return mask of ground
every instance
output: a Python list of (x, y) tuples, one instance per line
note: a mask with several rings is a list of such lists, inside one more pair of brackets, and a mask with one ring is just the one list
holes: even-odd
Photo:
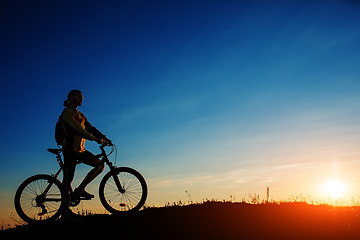
[(89, 215), (78, 219), (62, 220), (47, 224), (19, 226), (15, 228), (0, 232), (0, 236), (4, 235), (14, 237), (21, 235), (28, 237), (51, 236), (59, 237), (63, 235), (96, 236), (119, 236), (119, 238), (145, 239), (360, 239), (360, 207), (334, 207), (326, 205), (311, 205), (304, 203), (280, 203), (257, 204), (222, 202), (206, 202), (199, 204), (193, 204), (185, 206), (177, 206), (157, 208), (148, 208), (134, 214), (115, 216), (117, 215)]

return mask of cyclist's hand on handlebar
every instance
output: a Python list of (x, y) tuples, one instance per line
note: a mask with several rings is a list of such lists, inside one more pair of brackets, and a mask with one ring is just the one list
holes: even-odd
[(105, 137), (103, 138), (97, 138), (93, 140), (95, 141), (99, 144), (101, 144), (105, 146), (112, 146), (113, 144), (111, 140)]
[(113, 144), (111, 140), (107, 138), (105, 138), (104, 141), (105, 144), (109, 146), (112, 146)]
[(95, 141), (99, 144), (102, 144), (107, 146), (111, 146), (113, 145), (111, 140), (105, 137), (106, 138), (97, 138), (93, 140)]

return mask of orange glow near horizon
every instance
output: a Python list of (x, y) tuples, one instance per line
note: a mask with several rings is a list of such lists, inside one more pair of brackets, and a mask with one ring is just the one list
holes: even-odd
[(336, 179), (331, 179), (323, 185), (323, 194), (330, 198), (331, 199), (338, 199), (344, 196), (345, 193), (347, 192), (348, 186), (342, 182)]

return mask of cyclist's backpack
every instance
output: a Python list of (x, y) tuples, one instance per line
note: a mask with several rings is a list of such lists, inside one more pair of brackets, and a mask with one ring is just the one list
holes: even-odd
[(56, 124), (55, 131), (55, 140), (58, 146), (59, 144), (59, 146), (63, 145), (63, 142), (65, 137), (65, 133), (63, 123), (63, 121), (60, 116)]

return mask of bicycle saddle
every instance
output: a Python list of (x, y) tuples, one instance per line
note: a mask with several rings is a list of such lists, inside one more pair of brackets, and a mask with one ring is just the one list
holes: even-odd
[(58, 154), (63, 151), (61, 150), (63, 149), (50, 149), (50, 148), (46, 150), (49, 152), (54, 154)]

